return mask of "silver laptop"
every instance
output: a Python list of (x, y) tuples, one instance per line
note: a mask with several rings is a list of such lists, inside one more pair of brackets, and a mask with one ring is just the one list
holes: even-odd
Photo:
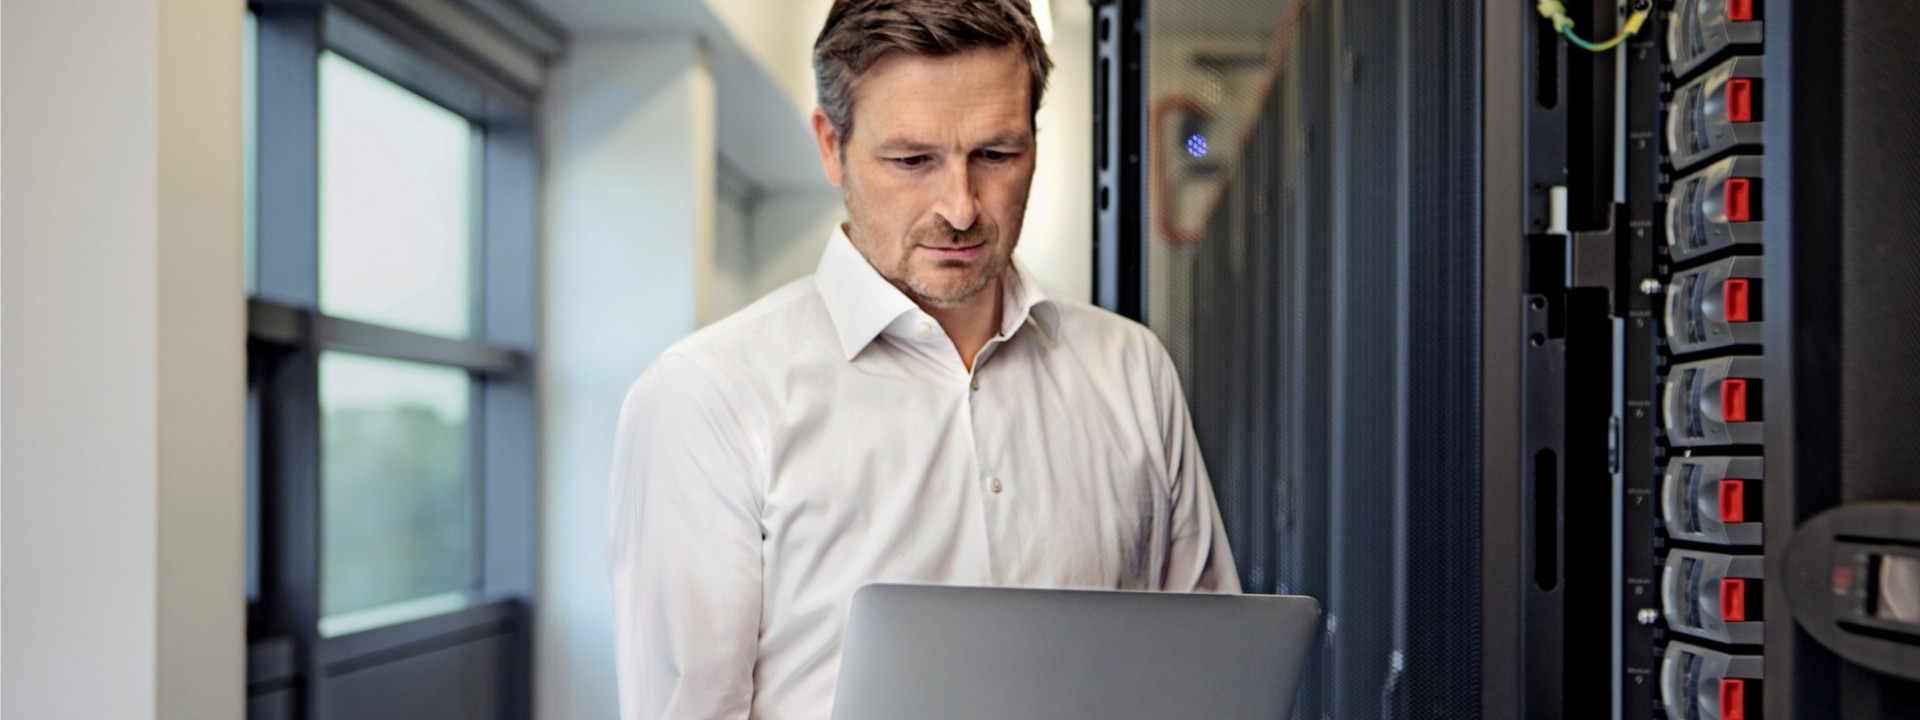
[(1309, 597), (1213, 595), (881, 585), (869, 585), (856, 592), (845, 642), (833, 720), (1128, 720), (1206, 718), (1213, 720), (1277, 720), (1289, 717), (1303, 668), (1315, 644), (1321, 617), (1320, 603)]

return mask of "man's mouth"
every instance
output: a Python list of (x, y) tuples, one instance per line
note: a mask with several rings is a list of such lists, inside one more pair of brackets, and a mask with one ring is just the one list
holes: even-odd
[(984, 251), (987, 244), (983, 241), (971, 245), (963, 246), (935, 246), (923, 245), (918, 248), (926, 252), (936, 261), (968, 261), (978, 258)]

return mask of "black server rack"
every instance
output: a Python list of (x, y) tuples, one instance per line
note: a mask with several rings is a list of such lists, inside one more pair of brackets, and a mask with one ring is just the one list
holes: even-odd
[(1920, 398), (1920, 206), (1920, 61), (1904, 40), (1920, 36), (1920, 2), (1762, 0), (1096, 0), (1095, 299), (1157, 331), (1179, 366), (1246, 588), (1321, 597), (1329, 620), (1295, 717), (1920, 718), (1920, 444), (1906, 415)]

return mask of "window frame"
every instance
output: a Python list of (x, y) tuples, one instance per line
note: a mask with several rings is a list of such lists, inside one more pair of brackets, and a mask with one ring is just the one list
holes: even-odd
[[(506, 691), (509, 717), (528, 714), (531, 610), (535, 595), (537, 432), (534, 374), (540, 177), (536, 104), (546, 64), (556, 58), (565, 38), (551, 22), (504, 0), (254, 0), (251, 86), (252, 204), (248, 348), (249, 388), (257, 392), (258, 491), (250, 501), (258, 515), (255, 562), (259, 592), (248, 601), (249, 695), (298, 687), (304, 717), (324, 717), (325, 694), (314, 687), (329, 676), (491, 633), (512, 636), (519, 687)], [(464, 369), (472, 380), (469, 449), (478, 492), (478, 578), (462, 610), (331, 638), (321, 637), (322, 531), (319, 357), (330, 351)], [(447, 338), (323, 314), (319, 304), (320, 233), (319, 62), (329, 50), (469, 120), (474, 128), (471, 330), (467, 338)]]

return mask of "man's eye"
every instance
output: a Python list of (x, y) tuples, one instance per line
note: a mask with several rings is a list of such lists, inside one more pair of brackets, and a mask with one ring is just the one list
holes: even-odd
[(900, 158), (894, 158), (892, 161), (897, 165), (901, 167), (910, 169), (919, 167), (927, 163), (928, 157), (924, 155), (915, 156)]
[(990, 162), (1002, 162), (1012, 157), (1012, 154), (998, 151), (988, 150), (979, 152), (979, 157)]

